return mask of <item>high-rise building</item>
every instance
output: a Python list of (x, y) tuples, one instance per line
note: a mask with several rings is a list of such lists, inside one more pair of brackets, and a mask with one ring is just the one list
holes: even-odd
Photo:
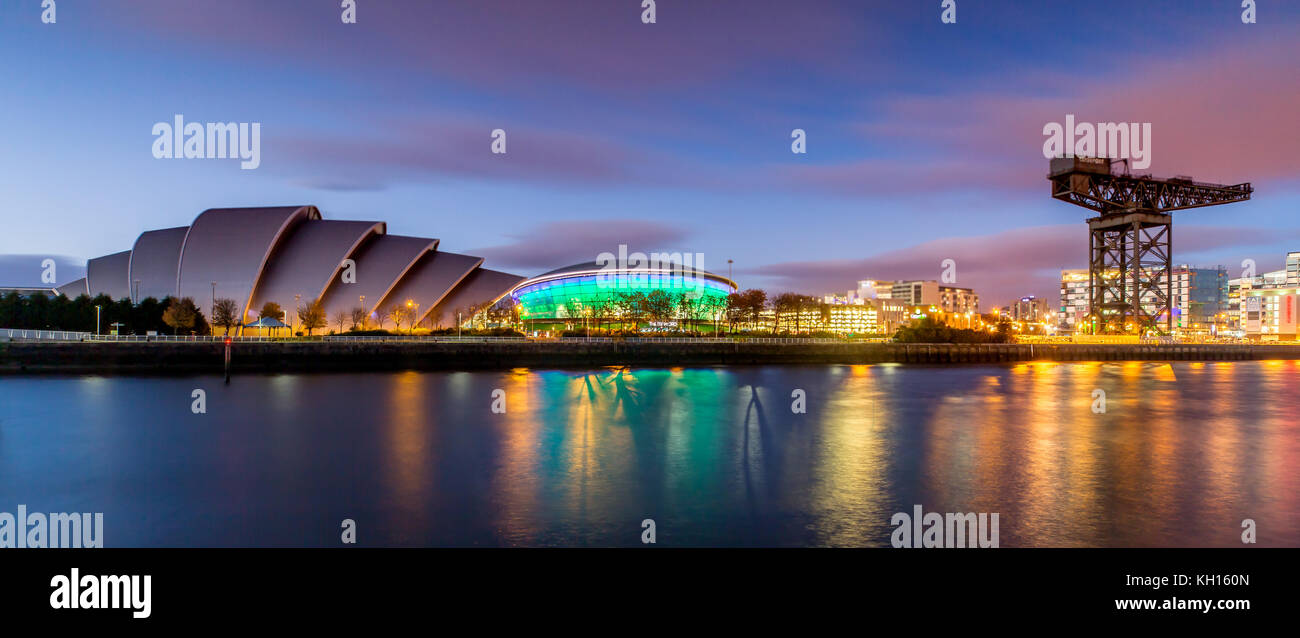
[(1032, 295), (1021, 298), (1017, 301), (1009, 305), (1004, 316), (1012, 321), (1031, 322), (1036, 323), (1046, 321), (1052, 323), (1055, 319), (1055, 314), (1051, 309), (1047, 300), (1038, 298)]
[(1057, 325), (1059, 329), (1067, 331), (1078, 331), (1086, 320), (1089, 310), (1089, 269), (1071, 269), (1061, 271), (1060, 307), (1058, 312)]
[[(1169, 305), (1172, 309), (1174, 329), (1182, 331), (1214, 333), (1226, 327), (1231, 311), (1230, 287), (1226, 268), (1222, 266), (1210, 268), (1192, 268), (1186, 264), (1172, 268)], [(1089, 273), (1087, 269), (1062, 270), (1057, 326), (1062, 330), (1079, 331), (1085, 329), (1090, 306)], [(1150, 312), (1154, 312), (1158, 304), (1157, 295), (1147, 290), (1142, 299), (1143, 306)], [(1126, 294), (1133, 294), (1134, 288), (1131, 282), (1126, 282)], [(1162, 277), (1156, 284), (1162, 292), (1166, 286)]]

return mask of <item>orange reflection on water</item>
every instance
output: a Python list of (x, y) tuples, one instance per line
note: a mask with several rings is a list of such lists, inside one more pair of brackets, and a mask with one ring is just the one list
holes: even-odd
[[(422, 502), (429, 491), (435, 487), (431, 484), (433, 479), (426, 462), (430, 434), (437, 420), (437, 413), (430, 411), (425, 375), (414, 371), (407, 371), (394, 375), (390, 384), (390, 394), (385, 406), (388, 418), (380, 419), (380, 426), (384, 429), (387, 445), (387, 461), (384, 466), (387, 477), (400, 502), (407, 503), (411, 510), (405, 515), (422, 516), (413, 505)], [(358, 426), (366, 424), (364, 419)]]
[(888, 448), (883, 442), (900, 424), (890, 419), (885, 397), (873, 372), (880, 369), (862, 365), (849, 366), (849, 374), (829, 389), (825, 404), (817, 412), (823, 415), (820, 425), (824, 432), (811, 452), (817, 464), (813, 477), (808, 506), (818, 520), (816, 527), (817, 545), (859, 545), (863, 531), (887, 524), (893, 512), (887, 510), (889, 489), (885, 474), (888, 463)]

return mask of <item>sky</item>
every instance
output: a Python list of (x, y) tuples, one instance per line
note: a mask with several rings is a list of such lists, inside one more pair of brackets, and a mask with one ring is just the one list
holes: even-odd
[[(858, 279), (940, 279), (945, 259), (956, 262), (957, 285), (974, 287), (985, 309), (1026, 294), (1057, 298), (1060, 269), (1086, 267), (1087, 211), (1049, 198), (1043, 127), (1073, 114), (1077, 121), (1151, 123), (1151, 174), (1223, 183), (1252, 182), (1257, 190), (1250, 202), (1175, 213), (1175, 262), (1226, 266), (1235, 278), (1244, 259), (1256, 260), (1260, 272), (1281, 267), (1286, 251), (1300, 248), (1300, 3), (1258, 0), (1255, 24), (1243, 24), (1238, 0), (1044, 2), (956, 0), (956, 24), (943, 24), (941, 1), (659, 0), (653, 25), (642, 23), (642, 0), (356, 0), (356, 24), (343, 24), (340, 0), (56, 0), (56, 23), (42, 23), (41, 0), (0, 0), (0, 121), (7, 123), (0, 174), (0, 286), (39, 282), (42, 259), (56, 259), (60, 283), (78, 278), (85, 259), (128, 249), (143, 230), (186, 225), (204, 208), (312, 204), (328, 219), (384, 220), (390, 233), (436, 237), (450, 250), (484, 256), (488, 267), (529, 276), (629, 246), (629, 250), (702, 253), (706, 270), (732, 275), (742, 286), (820, 295), (852, 289)], [(153, 126), (178, 114), (190, 122), (260, 122), (261, 166), (245, 171), (237, 159), (155, 159)], [(506, 131), (506, 154), (491, 153), (493, 129)], [(793, 130), (806, 131), (806, 154), (791, 153)]]

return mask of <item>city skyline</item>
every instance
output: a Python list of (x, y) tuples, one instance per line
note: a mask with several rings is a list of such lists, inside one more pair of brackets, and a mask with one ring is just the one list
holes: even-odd
[[(1053, 299), (1061, 270), (1087, 266), (1084, 214), (1049, 198), (1041, 128), (1074, 113), (1082, 121), (1150, 122), (1154, 132), (1150, 173), (1226, 183), (1253, 182), (1257, 197), (1229, 213), (1194, 211), (1177, 214), (1175, 262), (1233, 267), (1248, 258), (1273, 271), (1300, 237), (1287, 223), (1300, 203), (1300, 159), (1289, 153), (1300, 130), (1291, 110), (1300, 99), (1295, 37), (1300, 6), (1268, 6), (1255, 24), (1241, 24), (1238, 8), (1210, 2), (1094, 3), (1085, 6), (960, 5), (957, 24), (942, 25), (937, 4), (814, 2), (803, 8), (764, 2), (659, 7), (657, 24), (641, 24), (639, 3), (491, 3), (413, 7), (361, 2), (357, 24), (343, 24), (331, 3), (224, 3), (181, 8), (157, 1), (115, 6), (65, 0), (54, 24), (42, 24), (37, 8), (8, 3), (0, 9), (6, 36), (0, 80), (24, 97), (0, 105), (0, 113), (16, 125), (0, 167), (9, 177), (7, 231), (0, 239), (0, 285), (38, 284), (40, 272), (26, 256), (66, 258), (69, 265), (121, 249), (140, 229), (180, 226), (206, 208), (303, 202), (334, 212), (341, 218), (389, 219), (391, 232), (441, 238), (506, 270), (531, 276), (617, 247), (703, 253), (715, 273), (731, 258), (741, 286), (815, 294), (843, 292), (860, 279), (939, 279), (942, 259), (956, 260), (957, 285), (975, 289), (989, 308), (1029, 294)], [(234, 160), (170, 161), (151, 157), (151, 126), (181, 113), (187, 120), (262, 123), (262, 165), (245, 171)], [(491, 131), (500, 127), (510, 135), (507, 155), (490, 155)], [(808, 154), (790, 153), (792, 129), (807, 131)], [(1101, 21), (1123, 10), (1126, 21)]]

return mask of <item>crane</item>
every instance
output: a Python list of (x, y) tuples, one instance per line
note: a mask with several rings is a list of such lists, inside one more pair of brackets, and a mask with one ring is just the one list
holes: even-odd
[[(1249, 200), (1253, 191), (1251, 183), (1225, 185), (1197, 182), (1188, 177), (1157, 178), (1129, 174), (1127, 160), (1087, 157), (1051, 158), (1049, 176), (1053, 198), (1092, 210), (1099, 214), (1087, 220), (1089, 228), (1089, 312), (1087, 326), (1093, 334), (1116, 334), (1158, 332), (1169, 334), (1173, 328), (1172, 293), (1172, 211), (1219, 205)], [(1125, 168), (1121, 173), (1113, 170), (1121, 162)]]

